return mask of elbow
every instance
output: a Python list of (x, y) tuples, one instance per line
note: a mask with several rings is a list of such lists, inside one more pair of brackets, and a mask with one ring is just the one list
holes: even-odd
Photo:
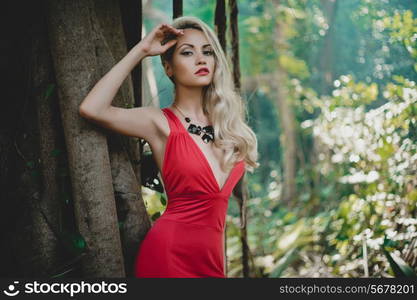
[(83, 107), (81, 106), (79, 106), (78, 112), (81, 117), (86, 117), (86, 113)]
[(84, 118), (92, 120), (97, 120), (102, 119), (103, 113), (104, 112), (93, 111), (95, 110), (87, 108), (81, 104), (78, 109), (79, 115)]
[(80, 116), (84, 118), (91, 118), (91, 113), (86, 110), (81, 104), (79, 107), (79, 110), (78, 111)]

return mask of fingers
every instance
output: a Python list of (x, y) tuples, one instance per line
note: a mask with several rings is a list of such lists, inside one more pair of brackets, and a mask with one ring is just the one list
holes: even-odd
[(175, 28), (172, 26), (168, 24), (164, 23), (161, 23), (163, 24), (160, 24), (159, 28), (164, 31), (168, 31), (178, 35), (182, 35), (184, 34), (184, 30)]
[(160, 43), (162, 44), (160, 45), (165, 45), (170, 41), (174, 40), (175, 41), (174, 43), (170, 42), (167, 48), (169, 48), (173, 45), (174, 45), (178, 37), (184, 35), (184, 30), (175, 28), (169, 24), (163, 23), (156, 28), (162, 32), (164, 37)]
[(168, 49), (170, 48), (177, 43), (177, 42), (176, 38), (175, 40), (172, 40), (163, 45), (164, 47), (164, 52)]

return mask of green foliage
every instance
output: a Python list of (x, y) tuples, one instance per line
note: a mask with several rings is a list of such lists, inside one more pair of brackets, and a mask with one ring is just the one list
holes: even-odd
[(414, 271), (402, 258), (398, 256), (393, 253), (391, 253), (384, 248), (383, 247), (383, 251), (388, 260), (393, 271), (396, 277), (416, 277), (416, 273)]
[(331, 100), (330, 111), (337, 107), (343, 106), (352, 107), (358, 107), (364, 104), (369, 104), (376, 100), (378, 95), (378, 86), (375, 82), (368, 85), (363, 82), (354, 83), (353, 76), (349, 75), (342, 75), (339, 79), (335, 80), (334, 84), (336, 89), (333, 90), (332, 95), (333, 96)]
[[(337, 2), (314, 0), (255, 1), (239, 0), (239, 29), (242, 82), (256, 82), (256, 88), (244, 94), (249, 108), (250, 125), (257, 133), (261, 166), (254, 174), (247, 174), (251, 196), (248, 202), (248, 241), (250, 249), (251, 277), (364, 277), (368, 270), (369, 277), (411, 276), (417, 272), (412, 262), (417, 253), (410, 251), (412, 238), (416, 238), (417, 190), (417, 97), (416, 90), (417, 70), (416, 20), (417, 3), (410, 1), (378, 1), (362, 0), (338, 1), (336, 7), (323, 7), (323, 3)], [(280, 200), (283, 178), (282, 145), (278, 144), (281, 131), (275, 96), (271, 87), (275, 84), (288, 92), (285, 100), (292, 104), (296, 120), (297, 140), (297, 197), (292, 200), (293, 208), (286, 207)], [(240, 228), (239, 211), (235, 202), (230, 201), (227, 222), (228, 277), (242, 276)], [(209, 24), (213, 24), (214, 1), (191, 1), (184, 5), (186, 14), (198, 16)], [(154, 193), (146, 197), (148, 212), (156, 219), (166, 206), (166, 200)], [(173, 8), (160, 1), (155, 2), (168, 13)], [(279, 83), (275, 76), (278, 69), (286, 75)]]
[(308, 78), (310, 75), (308, 68), (308, 67), (304, 61), (296, 58), (296, 57), (283, 54), (278, 59), (280, 64), (290, 75), (297, 76), (302, 79)]
[[(364, 76), (353, 69), (348, 69), (334, 80), (330, 95), (317, 95), (316, 90), (302, 83), (315, 74), (309, 74), (314, 66), (302, 59), (302, 52), (297, 53), (292, 49), (302, 49), (300, 39), (302, 35), (293, 28), (285, 39), (288, 44), (274, 53), (268, 51), (273, 40), (269, 37), (274, 33), (272, 18), (265, 18), (267, 8), (263, 7), (261, 16), (252, 16), (243, 21), (245, 32), (254, 34), (241, 44), (250, 52), (247, 74), (273, 72), (277, 62), (283, 67), (291, 79), (285, 83), (299, 121), (300, 145), (304, 151), (306, 161), (296, 178), (300, 192), (293, 210), (286, 209), (280, 202), (280, 193), (283, 180), (279, 166), (260, 180), (251, 181), (250, 189), (254, 195), (248, 203), (249, 217), (248, 237), (252, 255), (252, 277), (364, 277), (366, 267), (370, 277), (415, 276), (416, 266), (411, 265), (410, 254), (411, 240), (416, 237), (417, 171), (417, 92), (414, 74), (405, 69), (396, 69), (399, 62), (385, 56), (384, 52), (374, 52), (364, 55), (365, 61), (384, 57), (385, 62), (375, 66), (374, 77)], [(404, 65), (415, 65), (408, 58), (415, 59), (416, 44), (415, 22), (410, 11), (391, 10), (370, 5), (367, 16), (363, 12), (354, 14), (353, 22), (372, 31), (368, 43), (374, 42), (403, 58)], [(230, 274), (234, 276), (241, 273), (238, 221), (235, 216), (228, 219), (228, 253)], [(313, 19), (303, 13), (299, 23), (308, 24)], [(255, 56), (265, 44), (265, 54), (261, 59)], [(266, 97), (273, 98), (268, 89), (260, 86)], [(361, 3), (352, 9), (363, 10), (368, 4)], [(289, 22), (290, 26), (300, 28), (304, 25)], [(317, 22), (317, 31), (327, 27)], [(286, 7), (280, 7), (278, 12), (285, 15)], [(377, 70), (387, 69), (384, 75)], [(260, 128), (259, 136), (266, 136)]]
[[(332, 222), (326, 237), (332, 252), (338, 253), (340, 257), (337, 264), (346, 268), (352, 264), (352, 260), (359, 259), (355, 265), (359, 266), (364, 235), (369, 249), (368, 265), (379, 270), (387, 270), (388, 266), (381, 256), (380, 246), (386, 234), (397, 243), (398, 249), (402, 249), (415, 234), (415, 206), (409, 202), (409, 194), (414, 195), (414, 190), (408, 190), (413, 184), (414, 176), (417, 172), (417, 141), (409, 139), (409, 125), (417, 121), (414, 111), (417, 107), (417, 92), (404, 81), (404, 85), (389, 84), (390, 92), (384, 90), (384, 95), (398, 95), (397, 101), (391, 101), (375, 109), (365, 112), (364, 105), (356, 107), (345, 107), (331, 104), (340, 100), (334, 97), (323, 102), (322, 113), (314, 122), (315, 135), (320, 144), (320, 153), (331, 149), (329, 156), (322, 161), (323, 166), (332, 161), (331, 168), (349, 168), (349, 173), (334, 179), (341, 183), (353, 186), (355, 192), (342, 199), (338, 209), (334, 211)], [(356, 276), (362, 272), (354, 269), (348, 275)], [(394, 225), (407, 223), (399, 232)]]
[(82, 235), (78, 232), (76, 232), (64, 231), (60, 233), (61, 240), (65, 247), (66, 251), (67, 251), (74, 256), (78, 256), (86, 251), (86, 247), (87, 245), (85, 240)]
[(48, 84), (46, 90), (45, 89), (44, 99), (46, 100), (50, 99), (50, 98), (53, 93), (55, 89), (55, 85), (53, 84)]

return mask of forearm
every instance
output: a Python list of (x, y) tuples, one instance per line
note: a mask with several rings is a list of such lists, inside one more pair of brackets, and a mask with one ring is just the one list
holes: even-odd
[(115, 65), (98, 81), (82, 102), (80, 106), (80, 111), (85, 115), (91, 116), (98, 115), (103, 111), (110, 107), (111, 103), (123, 82), (137, 64), (146, 56), (140, 44), (138, 44), (134, 47)]

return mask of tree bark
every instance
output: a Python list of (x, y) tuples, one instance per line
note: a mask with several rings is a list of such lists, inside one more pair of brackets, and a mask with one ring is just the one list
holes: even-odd
[(37, 254), (33, 264), (35, 269), (38, 270), (36, 274), (43, 277), (52, 274), (52, 270), (56, 269), (60, 260), (63, 256), (54, 232), (56, 230), (62, 226), (61, 219), (61, 204), (65, 201), (61, 196), (59, 178), (59, 155), (53, 155), (60, 149), (65, 147), (64, 141), (60, 137), (62, 133), (62, 127), (60, 126), (59, 109), (56, 96), (54, 92), (55, 86), (52, 63), (47, 36), (47, 30), (44, 13), (42, 6), (37, 5), (35, 14), (37, 17), (34, 22), (30, 36), (32, 36), (32, 78), (33, 84), (32, 89), (36, 107), (37, 119), (39, 131), (39, 149), (41, 184), (42, 188), (35, 202), (37, 204), (34, 208), (33, 231), (34, 238), (31, 247), (33, 247), (33, 253)]
[[(240, 230), (240, 237), (242, 248), (242, 274), (244, 278), (248, 278), (250, 276), (249, 257), (250, 249), (247, 240), (247, 210), (246, 203), (249, 196), (245, 176), (242, 176), (236, 187), (234, 194), (239, 205), (241, 225)], [(231, 56), (234, 84), (237, 93), (241, 93), (241, 79), (240, 66), (238, 20), (238, 8), (237, 1), (233, 0), (229, 0), (229, 19), (231, 38), (231, 47), (232, 51)]]
[[(119, 0), (119, 4), (125, 40), (127, 48), (124, 54), (132, 49), (143, 37), (142, 24), (143, 15), (142, 0), (127, 1), (123, 0)], [(133, 92), (134, 101), (132, 106), (139, 107), (143, 106), (142, 62), (134, 67), (131, 73), (131, 81)], [(138, 179), (140, 179), (140, 157), (143, 151), (142, 140), (136, 139), (134, 144), (130, 143), (130, 147), (133, 151), (132, 154), (134, 154), (135, 159), (131, 159), (135, 173)]]
[(174, 19), (183, 15), (183, 1), (181, 0), (173, 0), (173, 19)]
[[(215, 28), (215, 32), (217, 35), (220, 44), (227, 58), (226, 32), (226, 11), (225, 0), (217, 0), (216, 3), (214, 19)], [(224, 254), (224, 267), (225, 272), (226, 276), (228, 272), (227, 247), (227, 222), (225, 225), (223, 240), (224, 250), (223, 248)]]
[(216, 1), (215, 14), (215, 18), (214, 22), (215, 26), (215, 32), (217, 33), (218, 39), (223, 50), (225, 54), (227, 54), (226, 35), (226, 22), (227, 24), (226, 17), (226, 11), (225, 0), (218, 0)]
[(241, 86), (240, 60), (239, 43), (238, 8), (236, 0), (229, 0), (229, 4), (230, 18), (229, 18), (231, 38), (231, 46), (232, 54), (231, 58), (233, 69), (233, 76), (236, 90), (240, 92)]
[[(2, 115), (0, 119), (7, 122), (1, 126), (2, 132), (0, 140), (2, 208), (2, 225), (0, 263), (3, 277), (44, 277), (49, 275), (58, 263), (61, 257), (56, 239), (49, 225), (57, 227), (60, 217), (60, 205), (58, 197), (57, 177), (57, 159), (52, 157), (51, 150), (60, 145), (57, 132), (53, 127), (60, 121), (53, 116), (58, 107), (54, 102), (40, 102), (40, 98), (45, 94), (44, 90), (52, 77), (46, 38), (46, 31), (41, 6), (30, 2), (25, 8), (29, 13), (22, 11), (17, 3), (8, 3), (5, 21), (7, 25), (14, 28), (13, 35), (3, 36), (6, 47), (2, 47), (1, 57), (7, 58), (7, 62), (3, 61), (9, 82), (5, 83), (4, 98), (8, 101), (1, 111)], [(45, 221), (46, 216), (51, 224)]]
[(105, 133), (91, 123), (81, 118), (79, 114), (79, 105), (100, 78), (100, 69), (97, 59), (97, 53), (100, 49), (96, 42), (101, 37), (95, 26), (97, 17), (93, 1), (79, 0), (70, 1), (60, 0), (52, 0), (47, 2), (48, 6), (48, 26), (53, 60), (59, 95), (59, 102), (65, 137), (67, 147), (74, 201), (75, 213), (77, 227), (87, 243), (87, 253), (82, 262), (83, 275), (87, 277), (125, 277), (125, 271), (113, 189), (110, 162)]
[[(140, 242), (145, 236), (151, 225), (141, 193), (141, 183), (140, 172), (135, 176), (133, 160), (129, 160), (128, 154), (132, 152), (127, 150), (133, 148), (133, 157), (139, 157), (139, 139), (121, 136), (112, 132), (108, 132), (108, 141), (111, 167), (119, 221), (121, 224), (121, 232), (126, 271), (128, 276), (133, 276), (133, 269), (135, 256)], [(110, 0), (96, 2), (95, 8), (98, 22), (94, 24), (100, 27), (95, 31), (103, 33), (97, 41), (98, 48), (97, 62), (100, 69), (100, 76), (104, 76), (111, 68), (114, 65), (125, 56), (127, 52), (125, 39), (122, 26), (118, 1)], [(119, 107), (133, 107), (134, 103), (133, 91), (131, 78), (129, 75), (122, 85), (120, 90), (111, 104)]]

